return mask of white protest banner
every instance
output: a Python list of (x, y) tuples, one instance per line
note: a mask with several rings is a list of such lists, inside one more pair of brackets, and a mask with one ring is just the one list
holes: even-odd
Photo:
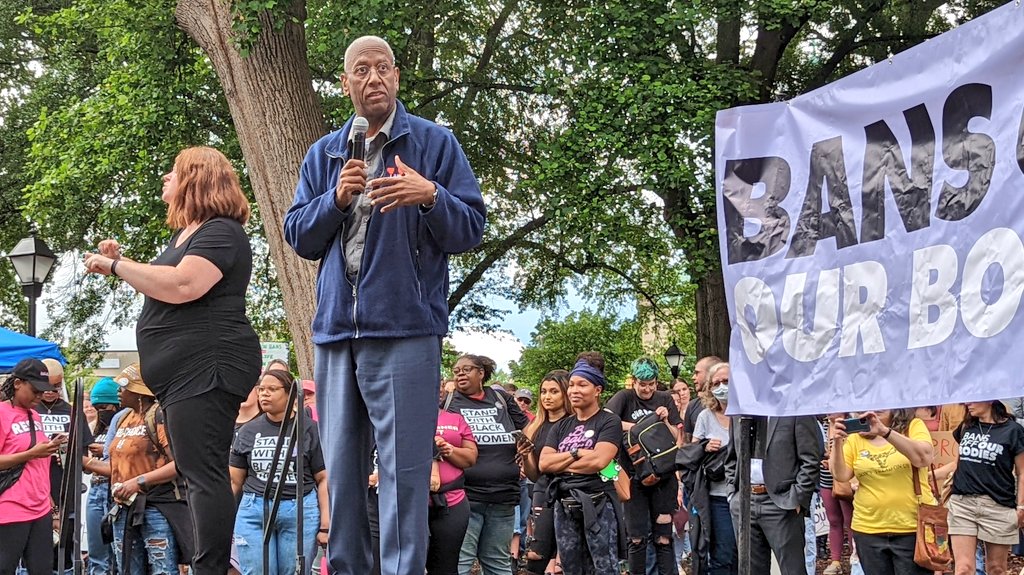
[(716, 176), (720, 244), (732, 329), (730, 356), (732, 366), (729, 414), (790, 415), (945, 404), (1022, 395), (1019, 342), (1024, 341), (1024, 314), (1020, 313), (1024, 282), (1024, 78), (1024, 7), (1011, 3), (883, 62), (790, 101), (725, 110), (718, 114), (716, 128)]

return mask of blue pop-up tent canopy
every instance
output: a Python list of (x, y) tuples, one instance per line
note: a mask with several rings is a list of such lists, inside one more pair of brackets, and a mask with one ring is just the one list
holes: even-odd
[(34, 358), (38, 359), (53, 358), (64, 364), (66, 360), (61, 353), (58, 346), (53, 343), (0, 327), (0, 373), (7, 373), (11, 371), (18, 361), (27, 358)]

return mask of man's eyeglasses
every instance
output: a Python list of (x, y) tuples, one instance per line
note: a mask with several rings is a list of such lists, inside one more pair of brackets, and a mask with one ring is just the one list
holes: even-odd
[(378, 76), (383, 79), (390, 77), (395, 68), (390, 64), (385, 62), (381, 62), (373, 66), (365, 65), (358, 65), (354, 67), (351, 73), (353, 76), (359, 79), (367, 79), (372, 71), (376, 71)]
[(459, 375), (466, 374), (468, 375), (472, 370), (482, 369), (476, 366), (467, 366), (469, 367), (457, 368), (453, 368), (452, 373), (457, 376)]

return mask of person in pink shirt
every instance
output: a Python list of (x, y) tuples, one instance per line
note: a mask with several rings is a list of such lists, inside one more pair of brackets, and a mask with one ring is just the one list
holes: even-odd
[(435, 439), (435, 464), (437, 472), (431, 474), (429, 521), (429, 543), (427, 555), (426, 571), (427, 575), (458, 575), (458, 563), (461, 545), (465, 536), (470, 517), (470, 507), (464, 488), (463, 471), (476, 463), (478, 453), (476, 441), (469, 426), (461, 414), (439, 410)]
[(50, 383), (46, 366), (37, 359), (25, 359), (18, 363), (0, 387), (0, 488), (7, 486), (0, 494), (0, 569), (0, 575), (14, 575), (20, 560), (30, 575), (51, 575), (53, 568), (53, 532), (60, 525), (53, 512), (54, 508), (50, 493), (50, 458), (67, 439), (62, 433), (49, 440), (44, 432), (41, 418), (34, 409), (44, 392), (56, 390)]

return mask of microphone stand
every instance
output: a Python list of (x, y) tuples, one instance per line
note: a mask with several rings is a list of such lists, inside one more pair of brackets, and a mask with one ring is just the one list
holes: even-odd
[[(285, 411), (277, 438), (272, 461), (263, 495), (264, 518), (263, 525), (263, 575), (269, 575), (269, 548), (273, 525), (278, 514), (289, 468), (292, 464), (296, 449), (296, 436), (299, 429), (295, 422), (301, 415), (292, 415), (292, 408)], [(302, 549), (302, 516), (301, 501), (302, 477), (297, 474), (296, 491), (298, 517), (297, 522), (298, 548)], [(295, 406), (301, 385), (294, 379), (288, 397), (288, 406)], [(300, 553), (296, 558), (297, 566), (305, 564), (304, 556)], [(289, 449), (284, 450), (285, 437), (289, 438)], [(280, 463), (280, 480), (274, 483)], [(298, 462), (302, 461), (302, 455), (299, 451)], [(301, 462), (295, 464), (301, 469)]]
[[(63, 467), (59, 509), (59, 521), (57, 551), (57, 575), (63, 575), (65, 571), (65, 560), (67, 540), (69, 535), (73, 546), (72, 567), (73, 575), (83, 575), (84, 567), (81, 551), (81, 523), (82, 519), (81, 498), (81, 490), (83, 474), (82, 459), (88, 430), (83, 410), (84, 394), (84, 383), (82, 378), (77, 378), (75, 384), (69, 438)], [(70, 534), (65, 534), (65, 526), (73, 529)]]

